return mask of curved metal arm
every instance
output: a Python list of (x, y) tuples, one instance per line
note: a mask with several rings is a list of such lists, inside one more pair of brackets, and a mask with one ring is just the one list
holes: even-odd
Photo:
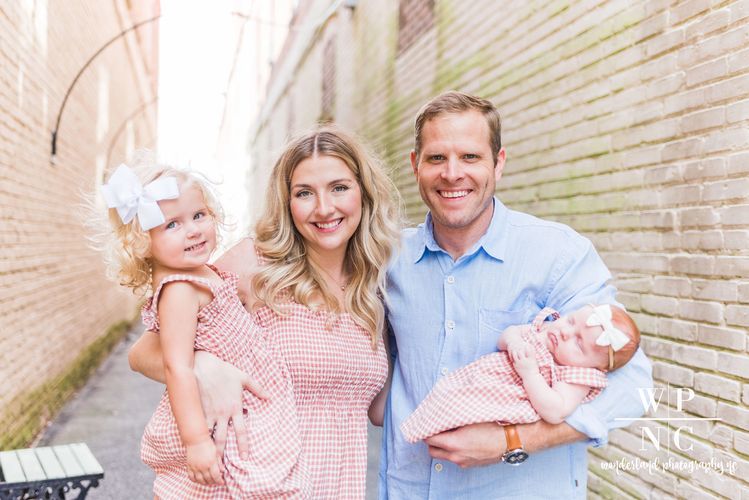
[(114, 42), (129, 32), (134, 30), (144, 25), (158, 20), (161, 16), (161, 13), (153, 18), (137, 23), (123, 31), (108, 41), (91, 56), (81, 68), (67, 90), (64, 97), (56, 119), (55, 127), (52, 132), (51, 153), (53, 158), (56, 154), (56, 145), (58, 132), (62, 115), (69, 96), (77, 82), (83, 73), (94, 60), (109, 46)]

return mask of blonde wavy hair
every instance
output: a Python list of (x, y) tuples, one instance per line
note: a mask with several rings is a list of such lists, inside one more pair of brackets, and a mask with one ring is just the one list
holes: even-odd
[(313, 308), (312, 299), (316, 292), (321, 294), (326, 308), (334, 314), (341, 313), (341, 308), (318, 267), (309, 257), (304, 239), (294, 226), (290, 209), (290, 185), (293, 172), (303, 160), (317, 156), (328, 156), (342, 160), (354, 174), (362, 194), (362, 214), (361, 221), (348, 243), (343, 267), (351, 274), (349, 283), (345, 290), (344, 306), (356, 323), (370, 333), (373, 350), (377, 345), (378, 336), (384, 329), (385, 320), (384, 303), (386, 299), (386, 273), (388, 264), (398, 244), (401, 218), (400, 204), (397, 190), (380, 163), (360, 142), (335, 127), (327, 126), (298, 137), (290, 143), (275, 164), (270, 179), (264, 212), (255, 229), (255, 246), (266, 262), (252, 279), (252, 289), (258, 300), (280, 314), (285, 314), (283, 305), (291, 296), (296, 302)]
[[(142, 229), (137, 216), (128, 224), (124, 224), (115, 209), (107, 209), (98, 198), (97, 194), (88, 195), (86, 225), (93, 231), (90, 239), (93, 247), (103, 253), (107, 277), (132, 290), (137, 294), (145, 295), (150, 287), (152, 260), (150, 254), (151, 241), (149, 232)], [(144, 186), (160, 177), (176, 177), (181, 193), (186, 188), (195, 186), (201, 191), (208, 210), (219, 230), (224, 224), (224, 216), (222, 208), (218, 202), (210, 182), (200, 174), (157, 163), (151, 152), (137, 152), (134, 161), (127, 163)]]

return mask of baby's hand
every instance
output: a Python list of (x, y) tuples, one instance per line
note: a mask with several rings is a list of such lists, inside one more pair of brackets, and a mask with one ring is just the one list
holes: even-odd
[(188, 474), (189, 478), (194, 482), (207, 485), (214, 484), (223, 484), (223, 480), (221, 472), (221, 460), (217, 453), (216, 446), (211, 438), (207, 438), (194, 444), (186, 445)]
[(539, 370), (534, 351), (531, 345), (526, 342), (521, 342), (508, 347), (508, 351), (516, 370), (520, 376), (524, 378), (530, 374), (539, 372)]

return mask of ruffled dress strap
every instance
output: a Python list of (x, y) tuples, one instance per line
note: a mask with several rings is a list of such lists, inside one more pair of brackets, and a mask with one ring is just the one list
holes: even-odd
[(582, 403), (588, 402), (595, 398), (607, 385), (607, 379), (605, 373), (598, 369), (586, 367), (562, 366), (556, 366), (556, 372), (557, 380), (569, 383), (587, 386), (591, 388), (589, 392), (583, 400)]
[[(158, 333), (160, 329), (158, 317), (158, 302), (162, 289), (166, 284), (178, 281), (185, 281), (198, 284), (210, 290), (214, 297), (214, 301), (219, 295), (219, 287), (206, 278), (185, 274), (173, 274), (165, 277), (161, 280), (154, 293), (142, 306), (141, 313), (143, 323), (147, 329)], [(219, 272), (215, 267), (209, 266), (213, 271), (218, 273), (220, 277), (226, 281), (222, 274), (228, 274)], [(233, 283), (236, 289), (236, 276)], [(231, 279), (231, 275), (226, 277)]]
[(541, 326), (550, 316), (552, 321), (559, 319), (560, 313), (554, 309), (550, 307), (544, 307), (537, 314), (531, 324), (534, 331), (540, 331)]

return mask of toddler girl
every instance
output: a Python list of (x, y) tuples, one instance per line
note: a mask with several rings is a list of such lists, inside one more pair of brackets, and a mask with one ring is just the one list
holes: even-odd
[[(614, 305), (585, 306), (563, 318), (551, 308), (542, 309), (532, 324), (510, 326), (499, 336), (498, 347), (501, 352), (487, 355), (441, 379), (414, 412), (400, 425), (405, 438), (412, 443), (447, 430), (475, 423), (496, 421), (502, 424), (523, 424), (542, 419), (551, 423), (560, 423), (581, 403), (592, 400), (606, 385), (605, 372), (619, 368), (629, 361), (639, 345), (639, 330), (627, 313)], [(550, 322), (542, 323), (549, 315), (554, 319)]]
[[(141, 309), (146, 328), (159, 334), (164, 359), (167, 390), (146, 428), (142, 441), (141, 459), (157, 473), (153, 491), (159, 499), (212, 498), (270, 498), (305, 497), (307, 488), (298, 459), (301, 447), (288, 372), (267, 348), (265, 334), (254, 322), (237, 295), (237, 276), (217, 270), (207, 263), (216, 246), (218, 224), (222, 223), (220, 209), (207, 186), (192, 174), (166, 167), (145, 165), (136, 171), (121, 164), (101, 190), (108, 207), (111, 226), (110, 263), (122, 284), (135, 290), (151, 287), (154, 292)], [(267, 394), (262, 400), (246, 390), (243, 396), (244, 417), (250, 444), (249, 456), (240, 458), (235, 435), (230, 433), (223, 456), (219, 456), (204, 414), (193, 368), (194, 350), (208, 351), (254, 377)]]

